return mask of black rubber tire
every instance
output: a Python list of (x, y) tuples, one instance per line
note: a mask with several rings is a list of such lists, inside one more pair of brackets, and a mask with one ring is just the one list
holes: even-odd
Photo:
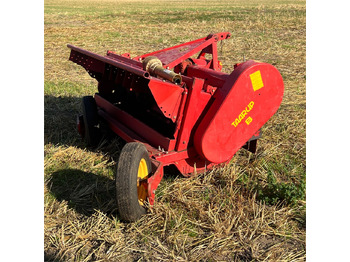
[(138, 220), (142, 215), (146, 214), (146, 209), (142, 206), (140, 204), (138, 200), (137, 185), (137, 180), (139, 164), (142, 158), (145, 159), (149, 174), (152, 170), (151, 162), (147, 151), (145, 147), (142, 143), (135, 142), (131, 142), (126, 144), (123, 148), (120, 155), (117, 168), (115, 177), (116, 187), (116, 197), (117, 207), (119, 218), (123, 221), (128, 222), (132, 222)]
[(100, 130), (98, 127), (99, 123), (99, 120), (97, 110), (97, 106), (95, 100), (92, 96), (84, 96), (82, 100), (82, 106), (84, 122), (84, 140), (87, 145), (93, 147), (97, 146), (101, 139), (101, 135)]

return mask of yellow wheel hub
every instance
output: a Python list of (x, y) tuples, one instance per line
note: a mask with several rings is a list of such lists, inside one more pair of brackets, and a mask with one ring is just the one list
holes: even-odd
[(147, 187), (144, 182), (143, 184), (142, 181), (142, 180), (146, 179), (146, 178), (148, 175), (148, 169), (146, 161), (144, 158), (142, 158), (139, 164), (138, 170), (137, 181), (137, 186), (138, 198), (140, 205), (143, 205), (147, 198)]

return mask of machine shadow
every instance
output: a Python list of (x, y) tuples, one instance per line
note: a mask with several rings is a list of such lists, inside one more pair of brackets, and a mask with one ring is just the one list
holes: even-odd
[(87, 149), (92, 152), (101, 152), (110, 156), (117, 160), (122, 147), (124, 146), (125, 142), (112, 132), (105, 133), (102, 138), (100, 144), (95, 148), (88, 148), (80, 136), (77, 129), (77, 116), (82, 113), (81, 105), (82, 101), (82, 97), (58, 97), (46, 95), (44, 97), (44, 144), (73, 146), (82, 149)]
[[(80, 213), (89, 216), (98, 210), (108, 215), (117, 216), (116, 212), (115, 187), (113, 179), (100, 175), (82, 171), (78, 169), (57, 169), (48, 175), (47, 187), (52, 195), (59, 201), (67, 200), (69, 207), (73, 208)], [(44, 144), (50, 144), (76, 147), (82, 149), (86, 149), (92, 152), (97, 152), (105, 154), (109, 156), (110, 160), (118, 161), (119, 156), (121, 149), (125, 143), (118, 136), (104, 136), (100, 145), (96, 148), (87, 148), (84, 142), (78, 133), (76, 125), (76, 119), (77, 115), (81, 114), (81, 97), (58, 97), (46, 95), (44, 98)]]
[(47, 183), (47, 186), (51, 194), (59, 201), (67, 201), (69, 207), (74, 209), (79, 213), (90, 217), (97, 210), (109, 216), (115, 216), (117, 215), (115, 195), (116, 196), (114, 180), (109, 178), (86, 172), (76, 169), (62, 169), (52, 173)]
[(44, 95), (44, 144), (57, 144), (82, 147), (83, 145), (82, 141), (78, 134), (76, 126), (76, 119), (77, 115), (81, 112), (81, 97), (57, 97), (48, 95)]

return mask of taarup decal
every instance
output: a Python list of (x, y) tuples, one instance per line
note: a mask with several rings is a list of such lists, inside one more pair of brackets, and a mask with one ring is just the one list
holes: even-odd
[[(254, 103), (252, 100), (246, 107), (232, 123), (231, 125), (234, 125), (232, 126), (237, 127), (240, 122), (244, 119), (247, 114), (247, 113), (251, 111), (254, 105)], [(248, 121), (247, 125), (249, 125), (252, 120), (250, 117), (251, 120), (249, 121)]]

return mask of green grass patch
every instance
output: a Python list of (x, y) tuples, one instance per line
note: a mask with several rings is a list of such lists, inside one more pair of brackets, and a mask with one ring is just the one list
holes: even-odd
[(299, 200), (305, 200), (306, 194), (306, 180), (304, 175), (300, 182), (294, 183), (290, 182), (288, 183), (282, 182), (278, 182), (274, 174), (269, 172), (267, 178), (267, 183), (264, 187), (259, 184), (256, 184), (255, 187), (257, 191), (257, 195), (259, 200), (264, 201), (266, 204), (273, 205), (284, 202), (288, 204), (293, 205), (297, 205)]

